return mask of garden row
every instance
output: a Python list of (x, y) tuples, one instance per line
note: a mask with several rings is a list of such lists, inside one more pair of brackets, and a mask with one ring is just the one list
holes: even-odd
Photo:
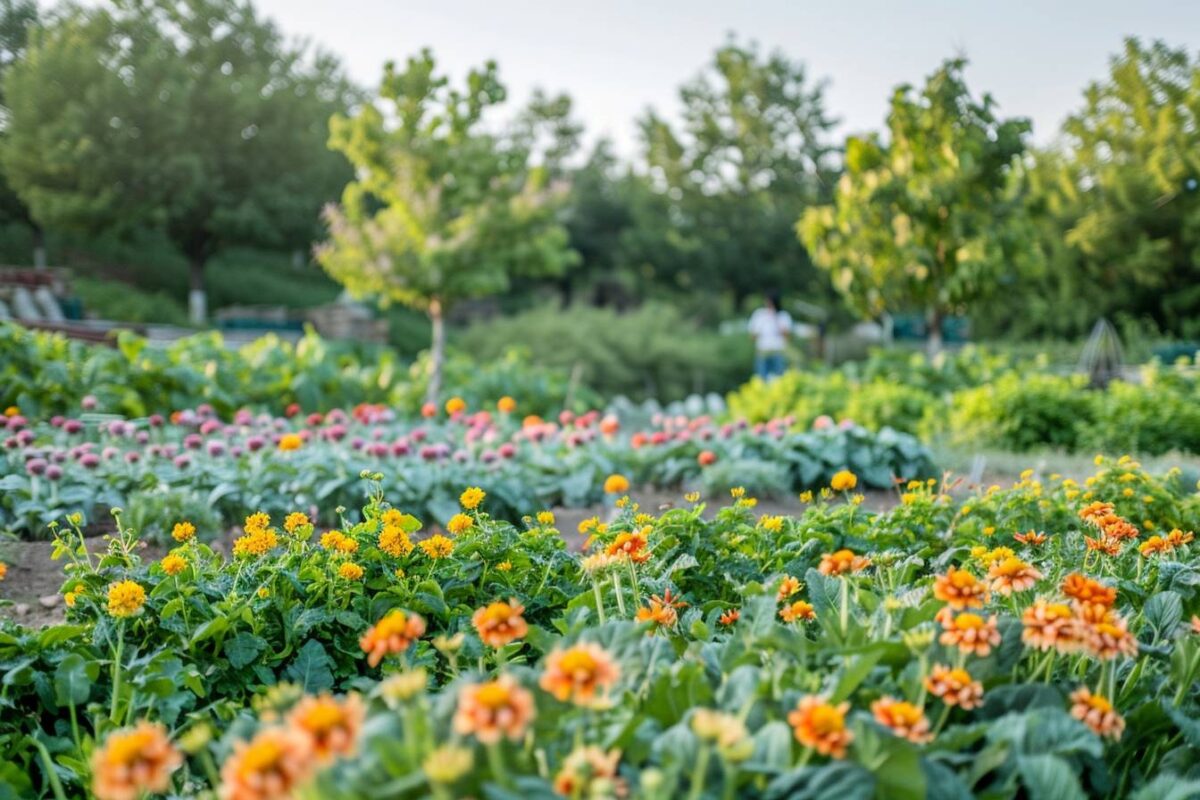
[(869, 428), (887, 426), (921, 436), (924, 441), (947, 440), (952, 443), (1022, 452), (1044, 447), (1083, 452), (1200, 453), (1200, 373), (1190, 365), (1163, 366), (1153, 363), (1140, 369), (1138, 382), (1113, 381), (1105, 389), (1091, 389), (1085, 376), (1053, 374), (1037, 362), (1020, 363), (970, 347), (960, 353), (931, 361), (920, 355), (903, 356), (880, 353), (863, 363), (832, 371), (793, 371), (768, 384), (755, 379), (729, 397), (730, 413), (754, 421), (789, 415), (802, 425), (823, 415), (852, 420)]
[(1200, 793), (1200, 575), (1192, 531), (1200, 520), (1200, 500), (1175, 472), (1154, 478), (1126, 459), (1105, 463), (1083, 486), (1048, 475), (956, 499), (938, 482), (911, 482), (896, 508), (878, 514), (862, 508), (855, 475), (843, 471), (797, 518), (760, 515), (750, 494), (736, 488), (732, 504), (708, 516), (694, 496), (655, 516), (620, 498), (611, 518), (581, 524), (590, 541), (584, 554), (569, 552), (551, 514), (532, 508), (520, 527), (485, 514), (490, 495), (475, 486), (462, 491), (449, 534), (423, 535), (418, 519), (391, 504), (374, 474), (360, 520), (326, 531), (297, 509), (284, 516), (251, 513), (229, 561), (211, 552), (190, 520), (174, 521), (175, 550), (151, 564), (139, 558), (138, 534), (124, 522), (103, 556), (87, 555), (76, 520), (58, 528), (57, 554), (67, 565), (67, 622), (35, 632), (6, 623), (0, 630), (0, 797), (114, 800), (161, 794), (229, 800), (452, 797), (527, 798), (934, 798), (1101, 797), (1178, 800)]
[(504, 396), (495, 410), (470, 411), (462, 398), (451, 398), (445, 410), (428, 407), (416, 422), (399, 418), (389, 407), (362, 404), (349, 411), (278, 416), (240, 411), (223, 421), (211, 406), (131, 420), (96, 413), (97, 398), (87, 397), (76, 415), (32, 422), (14, 410), (0, 420), (0, 528), (28, 538), (47, 538), (49, 524), (77, 512), (89, 522), (106, 520), (110, 508), (119, 507), (146, 538), (166, 539), (172, 519), (188, 518), (209, 530), (225, 530), (240, 522), (248, 506), (277, 516), (298, 509), (327, 524), (337, 524), (337, 508), (356, 508), (363, 469), (385, 473), (384, 488), (393, 502), (440, 525), (455, 514), (457, 493), (463, 485), (479, 485), (488, 491), (488, 511), (500, 517), (517, 518), (531, 508), (588, 505), (600, 501), (603, 477), (616, 472), (640, 486), (689, 487), (710, 492), (741, 484), (761, 493), (782, 494), (822, 486), (840, 469), (853, 469), (869, 487), (891, 488), (895, 477), (927, 477), (935, 472), (928, 451), (914, 437), (885, 429), (875, 433), (853, 426), (831, 426), (799, 433), (786, 418), (752, 426), (742, 423), (719, 424), (707, 417), (656, 416), (636, 430), (626, 430), (615, 415), (561, 413), (555, 421), (516, 413), (516, 401)]

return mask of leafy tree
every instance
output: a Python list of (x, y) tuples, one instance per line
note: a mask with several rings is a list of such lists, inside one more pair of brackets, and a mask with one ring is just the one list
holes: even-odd
[(7, 71), (5, 91), (11, 114), (2, 160), (12, 184), (39, 224), (87, 233), (159, 227), (190, 261), (191, 317), (198, 323), (205, 317), (204, 266), (213, 254), (233, 242), (289, 249), (306, 246), (317, 234), (318, 211), (350, 175), (345, 161), (324, 146), (329, 115), (348, 106), (353, 94), (333, 58), (290, 45), (271, 23), (257, 17), (252, 6), (240, 0), (116, 0), (108, 7), (93, 10), (72, 7), (33, 36), (27, 56)]
[(428, 314), (432, 328), (430, 400), (438, 398), (444, 352), (444, 317), (456, 302), (503, 292), (514, 275), (558, 275), (578, 258), (568, 247), (566, 233), (558, 219), (558, 189), (548, 180), (551, 169), (535, 166), (535, 141), (561, 138), (540, 129), (537, 118), (558, 120), (563, 115), (535, 109), (521, 116), (513, 131), (494, 133), (485, 124), (484, 115), (507, 98), (493, 62), (470, 72), (462, 89), (452, 88), (447, 78), (436, 73), (433, 55), (427, 50), (409, 59), (402, 70), (387, 64), (377, 98), (349, 116), (336, 116), (331, 123), (330, 146), (346, 155), (355, 167), (357, 178), (345, 187), (340, 205), (326, 208), (329, 239), (316, 249), (318, 261), (353, 293), (399, 302)]
[(1048, 242), (1065, 242), (1053, 272), (1057, 293), (1081, 299), (1094, 315), (1121, 311), (1151, 319), (1159, 328), (1193, 336), (1200, 328), (1194, 321), (1200, 309), (1200, 124), (1200, 59), (1158, 41), (1146, 46), (1134, 38), (1126, 40), (1123, 52), (1112, 60), (1109, 76), (1084, 90), (1084, 106), (1065, 121), (1061, 146), (1039, 156), (1039, 171), (1044, 173), (1038, 199), (1053, 215), (1056, 223), (1045, 232)]
[(946, 60), (919, 92), (904, 84), (893, 92), (885, 142), (878, 134), (846, 139), (845, 171), (837, 185), (833, 204), (807, 210), (797, 228), (819, 266), (829, 271), (836, 288), (861, 312), (875, 316), (887, 310), (922, 309), (928, 318), (930, 350), (940, 350), (943, 317), (963, 310), (992, 293), (1015, 263), (1037, 260), (1030, 243), (1032, 233), (1022, 199), (1018, 158), (1023, 154), (1030, 125), (1026, 119), (998, 119), (992, 97), (972, 98), (962, 76), (965, 60)]
[(717, 50), (710, 68), (681, 89), (682, 125), (678, 131), (652, 111), (640, 123), (651, 182), (669, 205), (669, 227), (659, 233), (679, 256), (667, 262), (651, 249), (659, 279), (684, 289), (714, 285), (726, 287), (739, 307), (743, 299), (766, 288), (811, 292), (822, 283), (792, 231), (794, 222), (808, 205), (825, 200), (833, 169), (832, 150), (827, 140), (834, 120), (826, 113), (823, 84), (810, 81), (804, 66), (776, 52), (764, 57), (755, 46), (743, 47), (732, 41)]
[[(10, 67), (24, 56), (30, 30), (38, 22), (38, 8), (35, 0), (0, 0), (0, 147), (2, 149), (10, 115), (4, 92), (4, 75)], [(32, 220), (28, 208), (16, 194), (6, 180), (3, 170), (0, 170), (0, 222), (8, 221), (24, 225), (33, 231), (35, 244), (34, 261), (36, 266), (45, 267), (45, 255), (41, 229)]]

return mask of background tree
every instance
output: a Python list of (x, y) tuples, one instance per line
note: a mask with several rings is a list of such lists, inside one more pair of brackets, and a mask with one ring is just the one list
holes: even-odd
[(1026, 119), (998, 120), (992, 98), (973, 99), (962, 77), (965, 60), (945, 61), (917, 94), (909, 84), (896, 88), (887, 120), (887, 141), (876, 134), (846, 139), (844, 173), (838, 183), (833, 204), (807, 210), (798, 227), (817, 264), (829, 271), (836, 288), (861, 312), (871, 315), (906, 309), (923, 309), (928, 321), (930, 350), (941, 349), (941, 323), (946, 315), (963, 311), (995, 290), (1014, 264), (1037, 259), (1029, 243), (1032, 232), (1022, 197), (1017, 160), (1024, 152), (1030, 125)]
[(33, 36), (27, 56), (9, 69), (3, 85), (11, 113), (2, 160), (10, 181), (39, 224), (87, 233), (148, 227), (162, 229), (190, 262), (190, 316), (199, 323), (205, 315), (204, 265), (219, 248), (235, 242), (282, 248), (305, 247), (317, 234), (318, 211), (350, 175), (345, 161), (324, 146), (329, 115), (347, 107), (353, 96), (334, 59), (288, 44), (272, 24), (257, 17), (251, 5), (237, 0), (118, 0), (103, 9), (70, 8)]
[(671, 263), (657, 257), (651, 264), (670, 273), (656, 277), (684, 289), (721, 286), (731, 293), (736, 310), (746, 297), (772, 287), (785, 291), (801, 289), (811, 298), (814, 286), (824, 285), (794, 234), (793, 224), (807, 206), (826, 200), (833, 173), (833, 150), (827, 141), (834, 120), (826, 113), (823, 84), (809, 81), (805, 67), (777, 52), (763, 57), (754, 46), (744, 47), (733, 41), (718, 49), (710, 68), (681, 89), (682, 125), (678, 131), (653, 111), (639, 121), (651, 183), (668, 204), (668, 243), (680, 256)]
[[(2, 151), (11, 116), (5, 96), (4, 85), (5, 74), (9, 68), (24, 56), (30, 31), (38, 20), (38, 8), (35, 0), (0, 0), (0, 149)], [(29, 228), (34, 238), (33, 260), (36, 267), (46, 267), (45, 251), (41, 228), (34, 223), (27, 205), (19, 198), (6, 179), (4, 170), (0, 167), (0, 224), (16, 224)]]
[(546, 167), (535, 167), (534, 143), (543, 137), (530, 130), (530, 114), (522, 115), (513, 130), (494, 134), (484, 123), (484, 114), (507, 98), (493, 62), (470, 72), (462, 89), (452, 88), (447, 78), (436, 73), (433, 55), (428, 50), (408, 60), (403, 71), (388, 63), (377, 98), (349, 116), (336, 116), (331, 123), (330, 146), (348, 156), (359, 176), (344, 189), (341, 205), (325, 210), (330, 238), (316, 249), (317, 258), (327, 271), (353, 293), (397, 301), (428, 314), (432, 327), (430, 401), (438, 397), (444, 353), (444, 316), (455, 302), (503, 292), (514, 275), (558, 275), (578, 258), (567, 246), (567, 234), (558, 219), (559, 204)]
[(1054, 278), (1077, 298), (1087, 297), (1092, 316), (1117, 313), (1153, 321), (1158, 329), (1195, 337), (1200, 330), (1196, 320), (1200, 302), (1200, 60), (1158, 41), (1146, 46), (1131, 37), (1120, 55), (1113, 58), (1108, 77), (1086, 87), (1083, 107), (1065, 121), (1060, 145), (1039, 158), (1045, 181), (1040, 193), (1059, 223), (1046, 232), (1051, 241), (1062, 240), (1071, 249), (1055, 262)]

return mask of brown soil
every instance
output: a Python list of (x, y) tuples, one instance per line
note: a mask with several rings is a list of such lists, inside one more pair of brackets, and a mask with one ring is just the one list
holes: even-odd
[[(57, 623), (64, 617), (61, 589), (66, 579), (61, 562), (52, 561), (53, 542), (0, 541), (0, 561), (8, 565), (7, 577), (0, 583), (0, 618), (6, 617), (33, 628)], [(604, 518), (612, 511), (609, 507), (599, 505), (581, 508), (554, 508), (557, 526), (575, 549), (581, 546), (582, 538), (575, 533), (579, 522), (594, 515)], [(633, 497), (646, 512), (654, 513), (686, 503), (681, 493), (649, 490), (633, 492)], [(755, 510), (759, 514), (797, 514), (804, 508), (796, 497), (761, 500)], [(865, 507), (875, 510), (884, 510), (894, 505), (897, 499), (895, 493), (880, 491), (868, 491), (864, 503)], [(166, 551), (165, 546), (143, 543), (143, 559), (150, 560), (160, 558)], [(89, 551), (93, 554), (103, 552), (107, 546), (106, 537), (97, 535), (86, 540)], [(709, 513), (729, 502), (729, 497), (719, 497), (709, 500)], [(215, 550), (227, 549), (227, 541), (214, 544)]]

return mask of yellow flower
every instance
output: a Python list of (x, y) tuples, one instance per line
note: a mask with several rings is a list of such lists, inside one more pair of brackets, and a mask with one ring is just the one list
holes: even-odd
[(505, 572), (511, 571), (512, 567), (512, 563), (506, 560), (496, 565), (496, 568), (498, 571)]
[(397, 557), (407, 556), (414, 548), (412, 541), (406, 532), (401, 528), (386, 524), (379, 536), (379, 549), (390, 556)]
[(438, 534), (421, 541), (419, 545), (423, 552), (431, 559), (438, 559), (447, 557), (453, 552), (454, 546), (453, 541), (442, 535)]
[(181, 556), (174, 554), (169, 554), (162, 559), (161, 564), (164, 573), (170, 576), (175, 576), (181, 573), (187, 566), (187, 561)]
[(364, 571), (362, 567), (353, 562), (348, 561), (341, 564), (338, 570), (339, 577), (348, 581), (357, 581), (363, 577)]
[(799, 495), (800, 502), (805, 503), (811, 503), (814, 498), (813, 492), (810, 490), (806, 490)]
[(458, 535), (469, 531), (473, 526), (474, 522), (471, 517), (462, 513), (454, 515), (448, 522), (446, 527), (451, 534)]
[(448, 744), (437, 748), (431, 752), (422, 763), (422, 770), (431, 783), (442, 785), (452, 784), (471, 770), (473, 763), (472, 750), (462, 747)]
[(603, 487), (605, 493), (610, 494), (622, 494), (628, 491), (630, 486), (628, 479), (621, 475), (617, 474), (613, 474), (608, 476), (605, 481)]
[(299, 434), (293, 433), (288, 433), (281, 436), (278, 447), (282, 451), (291, 451), (298, 450), (303, 444), (303, 439)]
[(784, 519), (782, 516), (762, 515), (758, 522), (758, 527), (774, 533), (778, 533), (782, 530)]
[(738, 486), (740, 487), (734, 487), (730, 489), (730, 493), (732, 498), (736, 500), (742, 498), (745, 494), (746, 491), (744, 487)]
[(537, 513), (536, 518), (539, 525), (546, 526), (550, 526), (554, 524), (556, 520), (554, 515), (551, 511), (545, 510)]
[(278, 539), (275, 533), (269, 529), (255, 533), (249, 533), (240, 537), (234, 542), (233, 551), (235, 556), (261, 556), (277, 546)]
[(591, 517), (583, 520), (578, 524), (577, 529), (580, 534), (586, 535), (596, 530), (600, 523), (599, 517)]
[(502, 413), (509, 414), (516, 410), (516, 400), (510, 396), (502, 396), (497, 403), (497, 409)]
[(834, 474), (830, 486), (835, 492), (849, 491), (856, 488), (858, 481), (857, 476), (852, 472), (848, 470), (841, 470)]
[(257, 596), (261, 599), (267, 599), (270, 595), (270, 590), (266, 586), (262, 586), (256, 592)]
[(486, 496), (486, 493), (481, 489), (477, 487), (470, 487), (463, 492), (460, 497), (460, 502), (463, 508), (469, 510), (474, 510), (480, 505)]
[(250, 534), (260, 533), (266, 530), (270, 524), (270, 517), (265, 513), (260, 511), (249, 516), (245, 519), (244, 526), (245, 533)]
[(323, 549), (332, 551), (337, 549), (340, 542), (344, 537), (341, 531), (335, 530), (330, 530), (321, 535), (319, 542)]
[(701, 496), (699, 492), (694, 491), (686, 494), (684, 496), (685, 501), (693, 504), (699, 501)]
[(300, 528), (311, 524), (307, 515), (301, 512), (293, 512), (286, 517), (284, 524), (284, 528), (289, 534), (293, 534)]
[(115, 617), (122, 618), (131, 616), (139, 613), (145, 603), (146, 598), (145, 589), (135, 582), (130, 580), (124, 580), (110, 585), (107, 596), (108, 602), (108, 613)]
[(195, 526), (191, 522), (185, 521), (174, 524), (172, 532), (172, 536), (177, 542), (184, 543), (192, 539), (196, 532)]

